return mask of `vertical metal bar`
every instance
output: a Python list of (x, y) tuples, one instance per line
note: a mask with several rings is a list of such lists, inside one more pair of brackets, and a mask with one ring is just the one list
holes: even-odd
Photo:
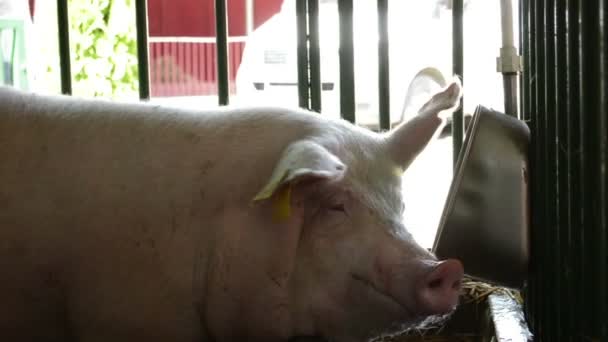
[(379, 118), (380, 130), (389, 130), (391, 125), (390, 100), (390, 81), (389, 46), (388, 23), (388, 0), (377, 0), (378, 22), (378, 35), (379, 39), (378, 52), (378, 70), (379, 100)]
[(321, 74), (320, 65), (319, 20), (319, 0), (308, 0), (309, 35), (310, 43), (309, 55), (310, 69), (310, 84), (311, 106), (312, 110), (321, 113)]
[(305, 109), (310, 109), (309, 98), (309, 74), (308, 69), (309, 65), (307, 39), (308, 41), (307, 22), (307, 0), (296, 0), (296, 14), (297, 36), (297, 62), (298, 84), (299, 106)]
[(579, 33), (577, 0), (567, 0), (568, 52), (568, 67), (567, 71), (568, 83), (568, 150), (569, 190), (568, 194), (570, 226), (568, 241), (571, 260), (572, 273), (571, 282), (567, 285), (571, 288), (571, 292), (576, 294), (576, 299), (572, 300), (573, 304), (570, 316), (573, 325), (571, 334), (574, 341), (581, 336), (582, 326), (580, 317), (584, 317), (585, 312), (579, 298), (581, 289), (582, 272), (581, 265), (582, 261), (583, 245), (580, 233), (583, 229), (580, 205), (581, 201), (581, 160), (580, 109), (580, 82)]
[(245, 0), (246, 14), (246, 33), (248, 37), (253, 31), (255, 25), (254, 20), (254, 10), (255, 12), (254, 0)]
[(549, 340), (559, 342), (563, 338), (558, 332), (561, 326), (560, 316), (559, 277), (560, 271), (559, 262), (559, 237), (557, 192), (557, 173), (556, 108), (555, 104), (556, 92), (556, 70), (555, 31), (554, 0), (544, 0), (543, 5), (544, 38), (543, 42), (544, 58), (543, 79), (544, 86), (543, 93), (544, 107), (542, 111), (544, 121), (542, 129), (545, 140), (543, 143), (544, 151), (542, 158), (543, 167), (545, 171), (544, 178), (544, 209), (546, 217), (545, 222), (545, 243), (546, 247), (545, 254), (545, 267), (547, 271), (545, 293), (548, 300), (544, 300), (548, 308), (546, 318), (551, 325), (546, 336)]
[[(520, 75), (520, 82), (521, 86), (519, 90), (520, 92), (520, 119), (526, 122), (529, 122), (529, 112), (528, 77), (528, 72), (530, 68), (530, 61), (529, 36), (530, 32), (529, 17), (529, 0), (521, 0), (519, 7), (519, 20), (520, 24), (519, 37), (519, 46), (523, 59), (523, 69)], [(531, 298), (533, 298), (531, 287), (533, 280), (533, 276), (534, 272), (529, 272), (527, 280), (522, 289), (522, 293), (524, 300), (524, 310), (528, 324), (533, 330), (533, 318), (531, 312), (533, 311)], [(533, 256), (532, 254), (530, 260), (532, 266)], [(530, 182), (527, 187), (531, 188)], [(533, 266), (529, 268), (533, 271)]]
[(599, 239), (601, 232), (601, 202), (600, 155), (601, 151), (599, 145), (601, 140), (600, 117), (607, 115), (599, 111), (601, 104), (600, 98), (607, 95), (599, 92), (601, 84), (601, 48), (599, 30), (600, 14), (599, 16), (600, 0), (586, 0), (581, 3), (582, 45), (583, 58), (582, 71), (582, 86), (583, 90), (582, 107), (582, 121), (584, 145), (583, 153), (584, 161), (584, 198), (583, 203), (585, 223), (584, 227), (586, 244), (586, 251), (585, 256), (588, 274), (587, 282), (584, 283), (585, 289), (584, 297), (587, 308), (589, 325), (587, 335), (599, 341), (600, 327), (607, 317), (598, 317), (601, 307), (600, 302), (604, 300), (606, 287), (599, 287), (603, 277), (599, 274), (605, 274), (607, 269), (597, 270), (601, 253)]
[(147, 0), (136, 0), (135, 4), (136, 8), (136, 18), (137, 40), (138, 66), (139, 88), (139, 97), (143, 100), (148, 100), (150, 97), (150, 82), (149, 63), (148, 40), (147, 7)]
[(62, 94), (69, 95), (72, 93), (71, 64), (70, 50), (69, 33), (69, 16), (67, 0), (57, 0), (58, 31), (59, 35), (60, 70), (61, 78), (61, 90)]
[(353, 21), (353, 0), (339, 0), (338, 3), (340, 40), (339, 53), (340, 85), (340, 108), (342, 118), (352, 123), (355, 123), (356, 100), (355, 99), (354, 56)]
[(600, 138), (599, 145), (598, 163), (600, 182), (600, 203), (598, 208), (600, 215), (600, 221), (598, 225), (597, 247), (598, 251), (597, 271), (599, 278), (598, 283), (598, 287), (600, 294), (598, 300), (599, 308), (598, 313), (599, 325), (599, 339), (604, 341), (608, 339), (608, 294), (605, 292), (608, 287), (608, 205), (608, 176), (607, 172), (608, 164), (608, 119), (605, 114), (608, 113), (608, 100), (606, 95), (608, 93), (608, 6), (605, 1), (599, 1), (598, 44), (600, 67), (599, 74), (600, 80), (598, 89), (599, 97), (599, 106), (597, 110), (599, 115), (598, 134)]
[(218, 99), (219, 105), (229, 105), (229, 84), (228, 61), (228, 47), (227, 38), (228, 34), (227, 27), (227, 7), (226, 0), (215, 0), (215, 11), (216, 33), (216, 57), (217, 71)]
[[(453, 73), (460, 76), (464, 85), (464, 32), (464, 22), (463, 17), (464, 11), (463, 0), (453, 0), (453, 6), (452, 11), (453, 15), (452, 19), (453, 51), (452, 61), (453, 65)], [(453, 160), (454, 166), (456, 165), (460, 151), (462, 147), (464, 134), (464, 129), (463, 106), (464, 100), (461, 98), (460, 107), (453, 113), (452, 128), (453, 150)]]
[(540, 33), (537, 29), (537, 5), (536, 0), (529, 0), (529, 26), (530, 32), (528, 44), (528, 76), (529, 80), (527, 84), (528, 88), (528, 116), (530, 120), (530, 127), (532, 134), (532, 139), (530, 149), (530, 177), (532, 188), (530, 195), (531, 199), (532, 231), (530, 239), (531, 251), (531, 266), (530, 285), (532, 289), (532, 318), (534, 325), (534, 333), (537, 337), (542, 334), (543, 323), (542, 316), (543, 312), (542, 301), (541, 281), (542, 277), (540, 273), (542, 269), (541, 261), (542, 257), (542, 236), (543, 232), (540, 223), (540, 211), (536, 209), (540, 203), (539, 199), (542, 195), (539, 179), (540, 172), (536, 166), (538, 164), (539, 146), (537, 133), (538, 129), (537, 105), (538, 99), (536, 92), (538, 85), (537, 71), (539, 67), (537, 55), (536, 42), (539, 39)]
[[(556, 279), (556, 294), (565, 302), (571, 302), (571, 286), (567, 286), (571, 280), (572, 270), (569, 249), (570, 214), (569, 209), (570, 205), (568, 193), (569, 189), (568, 182), (568, 147), (568, 58), (567, 54), (568, 48), (566, 25), (567, 25), (567, 14), (565, 4), (566, 0), (555, 0), (553, 11), (555, 22), (554, 46), (555, 52), (555, 84), (554, 105), (557, 125), (556, 130), (557, 137), (555, 144), (558, 177), (557, 184), (557, 193), (556, 197), (558, 201), (556, 206), (558, 217), (558, 242), (556, 244), (557, 255), (555, 261), (560, 269), (555, 273)], [(571, 313), (573, 305), (563, 305), (559, 305), (558, 313), (560, 321), (558, 335), (567, 341), (571, 340), (570, 335), (572, 330)]]

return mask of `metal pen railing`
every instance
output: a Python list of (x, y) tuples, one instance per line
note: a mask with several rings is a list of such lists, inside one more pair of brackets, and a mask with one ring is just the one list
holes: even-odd
[(527, 317), (535, 335), (535, 341), (608, 341), (607, 227), (606, 216), (608, 211), (606, 173), (608, 154), (608, 124), (606, 116), (608, 112), (608, 36), (607, 31), (608, 9), (604, 0), (523, 0), (521, 4), (522, 37), (521, 42), (524, 58), (521, 94), (521, 112), (524, 120), (529, 122), (533, 136), (530, 154), (531, 170), (530, 178), (532, 202), (531, 260), (529, 280), (525, 295)]

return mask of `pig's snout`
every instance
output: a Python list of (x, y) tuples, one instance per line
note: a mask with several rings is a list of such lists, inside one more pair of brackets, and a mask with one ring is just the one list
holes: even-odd
[(453, 259), (449, 259), (436, 264), (433, 268), (423, 279), (420, 283), (417, 293), (420, 306), (427, 314), (434, 315), (445, 314), (450, 312), (455, 308), (458, 303), (463, 275), (464, 273), (463, 267), (460, 261)]

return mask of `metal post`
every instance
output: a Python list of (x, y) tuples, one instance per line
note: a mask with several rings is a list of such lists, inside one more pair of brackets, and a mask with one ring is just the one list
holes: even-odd
[(311, 106), (312, 110), (321, 113), (321, 79), (320, 64), (319, 29), (319, 0), (308, 0), (309, 35), (310, 43), (309, 55), (310, 69), (310, 84)]
[(339, 0), (338, 3), (340, 40), (339, 55), (340, 81), (340, 107), (342, 118), (355, 124), (355, 115), (356, 107), (355, 94), (354, 61), (353, 16), (353, 0)]
[(226, 0), (215, 0), (215, 11), (216, 33), (216, 50), (218, 86), (218, 99), (219, 105), (228, 105), (229, 101), (229, 82), (228, 59), (228, 45), (227, 38), (228, 34), (227, 27), (227, 7)]
[(297, 63), (298, 85), (299, 107), (306, 109), (310, 109), (309, 98), (309, 78), (308, 67), (309, 63), (307, 42), (308, 38), (307, 21), (307, 0), (296, 0), (297, 49)]
[(69, 33), (69, 17), (67, 0), (57, 0), (58, 29), (59, 37), (60, 68), (61, 80), (61, 90), (62, 94), (69, 95), (72, 93), (71, 64), (70, 50)]
[(390, 79), (389, 56), (388, 15), (388, 0), (377, 0), (378, 20), (378, 34), (379, 38), (378, 53), (378, 64), (379, 104), (379, 116), (380, 130), (386, 130), (390, 129), (391, 122), (390, 109)]
[(141, 100), (150, 100), (150, 84), (149, 61), (148, 43), (147, 2), (146, 0), (136, 0), (135, 4), (136, 8), (136, 18), (137, 40), (138, 66), (139, 88), (139, 96)]
[[(464, 39), (463, 28), (463, 13), (464, 11), (463, 0), (453, 0), (453, 7), (452, 11), (453, 15), (452, 21), (453, 41), (453, 73), (460, 76), (464, 84), (463, 63), (464, 58), (463, 53), (463, 44)], [(456, 165), (460, 151), (462, 147), (464, 134), (463, 105), (464, 101), (461, 98), (460, 107), (453, 113), (452, 128), (453, 150), (453, 165)]]
[(254, 10), (255, 12), (254, 0), (246, 0), (245, 4), (246, 8), (246, 33), (248, 37), (253, 31), (254, 29)]

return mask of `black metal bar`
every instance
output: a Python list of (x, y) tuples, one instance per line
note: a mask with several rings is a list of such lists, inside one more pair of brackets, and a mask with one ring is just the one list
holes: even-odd
[(148, 100), (150, 97), (150, 84), (149, 61), (148, 43), (147, 2), (146, 0), (136, 0), (135, 4), (136, 12), (137, 45), (138, 63), (139, 93), (140, 100)]
[(608, 341), (608, 295), (606, 290), (608, 287), (608, 176), (607, 172), (608, 166), (608, 118), (605, 116), (608, 111), (608, 74), (608, 6), (605, 1), (599, 1), (598, 46), (600, 66), (599, 75), (600, 79), (598, 88), (599, 100), (598, 115), (599, 113), (598, 135), (600, 139), (598, 147), (599, 148), (598, 161), (599, 174), (601, 183), (599, 187), (600, 195), (600, 203), (598, 208), (600, 215), (600, 221), (598, 225), (598, 263), (596, 271), (599, 277), (598, 282), (598, 287), (600, 291), (598, 302), (600, 306), (598, 311), (599, 325), (599, 340)]
[[(453, 50), (453, 73), (460, 76), (464, 85), (464, 37), (463, 28), (464, 22), (463, 18), (464, 10), (463, 0), (453, 0), (453, 6), (452, 10), (453, 16), (452, 20)], [(456, 165), (460, 151), (462, 147), (464, 134), (463, 99), (461, 99), (460, 106), (453, 114), (452, 127), (453, 151), (453, 165)]]
[(355, 101), (354, 52), (353, 25), (353, 0), (338, 0), (339, 24), (340, 41), (339, 54), (340, 84), (340, 108), (342, 118), (355, 124), (356, 99)]
[[(528, 123), (530, 116), (529, 102), (530, 98), (528, 92), (528, 72), (530, 68), (530, 50), (529, 46), (530, 38), (529, 12), (530, 0), (521, 0), (519, 8), (519, 20), (520, 24), (519, 37), (519, 46), (523, 59), (523, 68), (520, 77), (520, 81), (521, 87), (519, 88), (520, 96), (520, 119)], [(533, 283), (533, 268), (531, 267), (532, 272), (529, 272), (527, 281), (522, 289), (522, 295), (524, 299), (524, 311), (527, 321), (531, 328), (535, 327), (532, 314), (533, 310), (532, 304), (533, 294), (531, 287)], [(531, 190), (531, 186), (528, 182), (528, 186)], [(531, 261), (534, 259), (532, 255)], [(532, 232), (534, 231), (532, 227)]]
[(319, 31), (319, 0), (308, 0), (309, 35), (310, 43), (309, 55), (310, 69), (310, 86), (311, 108), (312, 110), (320, 113), (322, 108), (321, 99), (321, 79)]
[(607, 114), (599, 111), (601, 104), (600, 98), (607, 95), (599, 92), (601, 84), (601, 49), (599, 32), (600, 26), (600, 0), (581, 0), (582, 48), (583, 53), (582, 76), (583, 99), (582, 104), (582, 121), (584, 145), (584, 176), (582, 180), (584, 184), (583, 208), (585, 222), (584, 226), (586, 245), (587, 249), (585, 255), (587, 270), (587, 278), (584, 286), (586, 291), (583, 297), (587, 307), (589, 322), (588, 335), (598, 340), (601, 332), (600, 327), (608, 317), (598, 317), (601, 310), (601, 303), (605, 298), (606, 287), (599, 287), (605, 278), (606, 269), (598, 270), (600, 255), (606, 252), (600, 251), (601, 245), (599, 237), (601, 236), (601, 192), (600, 147), (601, 136), (600, 128), (600, 117)]
[(379, 39), (378, 52), (378, 70), (379, 100), (379, 122), (380, 130), (389, 130), (391, 125), (390, 104), (390, 75), (389, 52), (388, 19), (388, 0), (377, 0), (378, 20), (378, 35)]
[(296, 0), (297, 49), (297, 64), (298, 84), (299, 106), (305, 109), (310, 109), (309, 82), (309, 74), (308, 69), (309, 65), (308, 52), (307, 11), (307, 0)]
[[(535, 137), (536, 137), (534, 154), (535, 164), (535, 177), (534, 181), (538, 184), (536, 193), (537, 203), (534, 213), (537, 217), (537, 226), (534, 228), (542, 231), (542, 235), (547, 235), (547, 217), (545, 201), (546, 201), (547, 185), (544, 180), (546, 173), (545, 157), (546, 151), (545, 118), (546, 110), (545, 105), (546, 101), (545, 94), (546, 83), (545, 72), (545, 53), (544, 42), (546, 38), (544, 24), (544, 5), (546, 3), (542, 0), (535, 0), (534, 3), (536, 7), (535, 12), (536, 18), (535, 22), (536, 26), (537, 38), (535, 42), (536, 58), (536, 86), (534, 95), (536, 99), (535, 118)], [(539, 327), (544, 335), (550, 333), (550, 323), (548, 319), (552, 309), (550, 300), (544, 299), (536, 314), (540, 324)], [(551, 239), (539, 236), (539, 240), (533, 242), (538, 250), (538, 256), (540, 265), (545, 268), (550, 266), (550, 261), (547, 255), (551, 247)], [(538, 277), (537, 282), (539, 289), (539, 296), (543, 296), (547, 286), (550, 282), (546, 275)]]
[[(555, 145), (557, 166), (556, 168), (558, 176), (556, 197), (557, 201), (558, 243), (556, 243), (556, 262), (559, 268), (555, 275), (558, 297), (565, 301), (571, 301), (572, 289), (567, 285), (571, 282), (572, 268), (569, 251), (570, 214), (569, 210), (570, 206), (568, 193), (569, 189), (568, 164), (568, 99), (568, 58), (567, 53), (568, 49), (567, 32), (567, 14), (565, 4), (566, 0), (555, 0), (553, 10), (555, 21), (554, 47), (555, 51), (555, 89), (554, 104), (556, 120), (556, 136)], [(570, 313), (574, 303), (569, 306), (559, 305), (558, 312), (560, 321), (558, 335), (569, 341), (569, 335), (573, 327)]]
[(226, 0), (215, 0), (215, 12), (216, 34), (216, 46), (218, 89), (218, 97), (219, 105), (228, 105), (229, 101), (229, 82), (228, 59), (228, 45), (227, 38), (228, 34), (227, 27), (227, 9)]
[(568, 99), (568, 152), (569, 188), (568, 193), (570, 228), (568, 235), (569, 248), (571, 260), (572, 273), (571, 277), (573, 281), (567, 285), (576, 296), (572, 300), (570, 319), (572, 320), (572, 341), (576, 337), (580, 338), (583, 327), (580, 318), (586, 315), (579, 299), (581, 289), (583, 243), (581, 237), (581, 232), (583, 228), (580, 206), (582, 199), (581, 180), (581, 155), (580, 106), (580, 56), (579, 52), (580, 38), (578, 19), (579, 15), (576, 4), (577, 0), (567, 0), (568, 50), (568, 61), (567, 65), (568, 89), (569, 94)]
[(546, 267), (549, 271), (545, 280), (553, 285), (545, 287), (545, 295), (553, 300), (544, 300), (547, 306), (546, 317), (548, 332), (545, 336), (551, 341), (560, 342), (563, 337), (558, 333), (561, 328), (561, 310), (558, 304), (560, 299), (559, 294), (561, 287), (559, 283), (560, 274), (559, 255), (559, 238), (558, 213), (557, 209), (559, 204), (557, 198), (557, 142), (555, 138), (557, 133), (556, 126), (556, 108), (555, 104), (556, 94), (556, 74), (555, 27), (554, 0), (542, 0), (543, 9), (544, 37), (543, 42), (544, 60), (543, 74), (544, 78), (543, 97), (544, 102), (542, 110), (543, 120), (542, 132), (544, 136), (542, 162), (544, 171), (544, 194), (545, 230), (545, 243), (546, 247), (545, 254)]
[(58, 31), (59, 37), (60, 68), (61, 80), (61, 90), (62, 94), (70, 95), (72, 91), (71, 64), (70, 50), (69, 33), (69, 25), (68, 0), (57, 0)]

